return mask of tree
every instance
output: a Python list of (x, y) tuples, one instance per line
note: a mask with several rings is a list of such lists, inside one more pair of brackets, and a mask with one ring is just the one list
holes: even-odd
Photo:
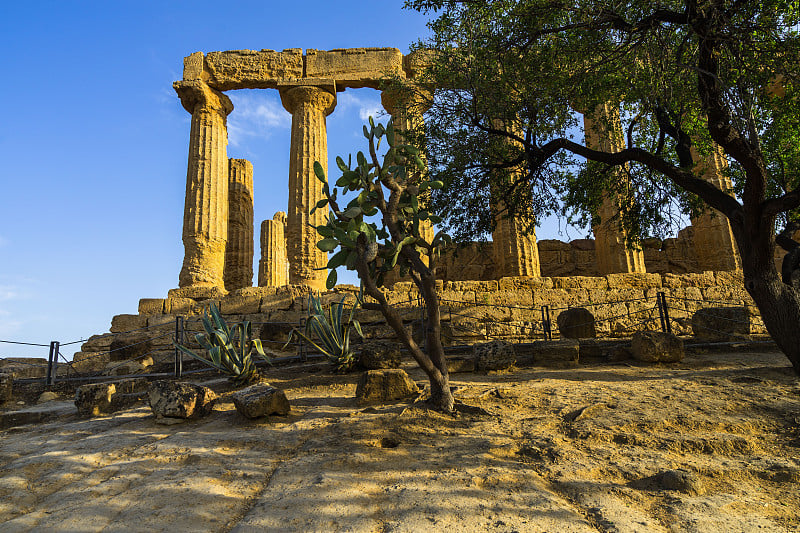
[[(357, 153), (355, 166), (337, 156), (336, 161), (341, 174), (332, 188), (321, 165), (317, 161), (314, 166), (316, 177), (322, 181), (325, 198), (319, 201), (314, 209), (330, 208), (327, 223), (316, 228), (323, 239), (316, 244), (324, 252), (335, 252), (326, 264), (330, 272), (326, 285), (330, 289), (335, 285), (337, 278), (336, 269), (341, 266), (357, 271), (365, 293), (374, 299), (375, 303), (364, 302), (363, 307), (380, 311), (396, 334), (429, 378), (432, 404), (439, 409), (452, 412), (454, 404), (441, 337), (441, 318), (434, 273), (428, 265), (441, 246), (449, 242), (449, 236), (440, 232), (428, 243), (422, 234), (421, 228), (423, 221), (440, 222), (439, 218), (420, 205), (419, 196), (432, 188), (442, 187), (442, 182), (428, 180), (424, 175), (425, 165), (415, 146), (403, 144), (391, 121), (386, 125), (376, 124), (370, 116), (369, 127), (364, 126), (364, 134), (368, 142), (368, 160), (362, 151)], [(420, 347), (403, 324), (403, 318), (381, 291), (385, 274), (395, 268), (410, 275), (425, 303), (425, 351)], [(378, 152), (383, 138), (388, 144), (386, 152), (381, 159)], [(340, 203), (348, 193), (357, 193), (344, 207)]]
[[(433, 205), (443, 207), (444, 227), (454, 228), (456, 240), (488, 232), (494, 223), (488, 197), (499, 196), (511, 215), (525, 217), (532, 225), (541, 215), (555, 211), (586, 222), (596, 217), (604, 194), (619, 197), (620, 221), (632, 238), (665, 231), (675, 214), (712, 208), (728, 219), (741, 256), (745, 288), (755, 302), (772, 337), (800, 374), (800, 291), (780, 277), (774, 264), (776, 224), (784, 227), (800, 219), (800, 111), (798, 71), (800, 7), (789, 0), (670, 0), (658, 2), (602, 0), (497, 0), (491, 1), (407, 0), (406, 7), (439, 14), (430, 24), (434, 36), (419, 46), (432, 49), (432, 60), (419, 80), (438, 89), (426, 119), (427, 150), (433, 178), (445, 182), (445, 188), (433, 196)], [(602, 107), (619, 110), (625, 139), (615, 148), (593, 149), (571, 138), (578, 118), (574, 110), (591, 113)], [(698, 176), (697, 159), (721, 149), (729, 162), (734, 190), (721, 190)], [(506, 139), (505, 149), (498, 152), (496, 139)], [(604, 118), (609, 128), (616, 119), (612, 114)], [(787, 259), (798, 267), (797, 251)], [(794, 248), (791, 239), (782, 241), (787, 247)]]

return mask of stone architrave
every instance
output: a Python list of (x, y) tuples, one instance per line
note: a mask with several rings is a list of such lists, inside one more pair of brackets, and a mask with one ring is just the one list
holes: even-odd
[(173, 85), (181, 100), (183, 107), (192, 114), (186, 186), (183, 228), (184, 260), (179, 279), (179, 287), (224, 286), (225, 253), (228, 230), (228, 171), (226, 118), (234, 108), (229, 98), (200, 81), (180, 81)]
[[(641, 248), (631, 248), (626, 245), (626, 236), (618, 218), (621, 200), (609, 193), (605, 194), (599, 211), (600, 223), (592, 227), (596, 242), (596, 256), (597, 268), (600, 275), (629, 272), (645, 272), (644, 252)], [(597, 106), (591, 113), (584, 113), (585, 146), (592, 149), (609, 152), (618, 152), (624, 148), (623, 136), (618, 107), (610, 103)], [(627, 180), (624, 172), (619, 168), (615, 172), (619, 180)]]
[(229, 161), (229, 214), (224, 277), (225, 289), (229, 291), (252, 286), (253, 277), (254, 237), (253, 208), (253, 168), (251, 163), (244, 159), (231, 159)]
[(310, 211), (323, 196), (322, 184), (315, 176), (313, 166), (316, 161), (320, 162), (327, 175), (327, 141), (326, 116), (332, 112), (336, 105), (335, 88), (332, 81), (324, 87), (312, 85), (286, 84), (279, 88), (283, 107), (292, 114), (289, 181), (289, 196), (286, 232), (287, 255), (289, 262), (289, 282), (294, 285), (305, 285), (317, 290), (325, 290), (327, 255), (315, 246), (319, 239), (314, 226), (324, 225), (326, 212), (323, 208), (310, 215)]
[[(699, 270), (724, 271), (737, 270), (741, 269), (741, 260), (728, 219), (721, 213), (708, 207), (706, 211), (692, 219), (694, 252)], [(728, 167), (728, 163), (721, 148), (715, 144), (712, 153), (704, 156), (692, 148), (692, 156), (696, 164), (696, 174), (724, 192), (732, 190), (732, 183), (725, 171)]]
[(258, 285), (280, 287), (288, 284), (288, 270), (285, 239), (286, 213), (278, 211), (271, 220), (264, 220), (261, 225), (261, 257), (259, 263)]
[[(503, 216), (505, 209), (505, 204), (500, 198), (492, 197), (492, 208), (495, 212), (495, 228), (492, 234), (492, 246), (496, 270), (496, 277), (541, 276), (541, 267), (535, 231), (526, 232), (525, 224), (520, 220)], [(505, 128), (506, 124), (498, 120), (495, 125), (499, 128)]]

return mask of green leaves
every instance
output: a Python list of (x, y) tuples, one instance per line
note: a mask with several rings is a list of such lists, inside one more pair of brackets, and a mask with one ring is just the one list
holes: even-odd
[(316, 244), (317, 248), (324, 252), (332, 252), (339, 245), (339, 241), (335, 238), (329, 237), (320, 241)]
[(324, 170), (321, 164), (320, 163), (315, 161), (313, 167), (314, 173), (318, 180), (322, 181), (320, 182), (326, 183), (327, 181)]

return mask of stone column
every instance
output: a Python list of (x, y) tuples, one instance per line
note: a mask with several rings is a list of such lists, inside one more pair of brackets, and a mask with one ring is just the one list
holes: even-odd
[[(693, 231), (693, 241), (697, 265), (700, 270), (726, 271), (741, 269), (741, 261), (728, 219), (721, 213), (707, 206), (705, 212), (692, 219)], [(696, 164), (695, 173), (721, 190), (726, 191), (732, 190), (732, 183), (726, 172), (728, 163), (720, 146), (714, 144), (714, 149), (712, 153), (704, 156), (700, 154), (692, 147), (692, 156)]]
[[(596, 240), (595, 244), (597, 268), (600, 275), (612, 273), (637, 272), (645, 272), (644, 254), (641, 248), (630, 249), (626, 244), (625, 231), (618, 220), (621, 199), (610, 194), (605, 194), (599, 211), (600, 223), (592, 228)], [(596, 107), (592, 113), (584, 113), (584, 123), (586, 146), (593, 149), (611, 152), (621, 151), (624, 147), (623, 136), (618, 107), (609, 103)], [(622, 169), (615, 169), (615, 174), (620, 181), (628, 180)]]
[(226, 242), (228, 229), (228, 170), (226, 117), (234, 108), (227, 96), (198, 81), (175, 82), (174, 87), (180, 98), (184, 108), (192, 114), (184, 213), (183, 236), (185, 255), (179, 278), (179, 287), (223, 287)]
[(229, 191), (228, 195), (229, 203), (228, 236), (226, 250), (225, 270), (224, 275), (225, 289), (229, 291), (252, 286), (253, 276), (254, 243), (253, 198), (253, 168), (251, 163), (244, 159), (231, 159), (229, 161)]
[[(400, 134), (420, 128), (424, 123), (423, 113), (429, 108), (432, 95), (423, 89), (417, 88), (401, 93), (394, 90), (386, 90), (381, 92), (381, 102), (385, 110), (391, 115), (396, 134)], [(420, 236), (431, 244), (435, 235), (433, 224), (428, 220), (420, 221)], [(425, 207), (430, 196), (420, 194), (420, 207)], [(422, 257), (425, 264), (429, 266), (429, 259), (426, 255)]]
[(261, 257), (259, 262), (258, 285), (280, 287), (288, 284), (288, 270), (285, 235), (286, 213), (278, 211), (271, 220), (264, 220), (261, 225)]
[(327, 263), (327, 255), (315, 246), (320, 239), (314, 228), (325, 223), (326, 209), (317, 210), (312, 216), (309, 212), (323, 196), (321, 183), (314, 174), (313, 167), (315, 161), (319, 162), (327, 173), (327, 143), (326, 118), (335, 108), (336, 99), (334, 93), (320, 87), (307, 85), (281, 87), (280, 92), (283, 107), (292, 114), (289, 181), (289, 196), (286, 232), (287, 256), (289, 260), (289, 280), (291, 284), (306, 285), (316, 290), (324, 290), (327, 274), (324, 268)]

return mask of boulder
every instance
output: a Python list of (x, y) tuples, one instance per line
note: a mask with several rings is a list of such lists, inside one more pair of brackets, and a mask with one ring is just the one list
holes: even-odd
[(562, 338), (571, 338), (575, 339), (586, 338), (596, 338), (595, 317), (588, 309), (580, 307), (575, 307), (564, 310), (557, 316), (557, 325)]
[(572, 339), (564, 339), (556, 341), (537, 341), (530, 343), (525, 343), (515, 346), (515, 350), (517, 357), (517, 363), (521, 365), (532, 365), (556, 368), (563, 368), (574, 367), (578, 365), (580, 354), (580, 344), (578, 340)]
[(253, 419), (273, 414), (280, 415), (285, 415), (289, 413), (290, 409), (290, 405), (285, 393), (281, 390), (266, 384), (256, 384), (237, 391), (231, 395), (235, 408), (239, 413), (247, 418)]
[(473, 358), (453, 357), (447, 357), (446, 361), (449, 374), (458, 373), (474, 372), (477, 364)]
[(631, 347), (632, 355), (634, 359), (644, 362), (676, 362), (681, 361), (684, 357), (684, 348), (682, 339), (672, 334), (658, 331), (638, 331), (633, 335)]
[(0, 405), (1, 405), (12, 400), (13, 381), (14, 375), (11, 373), (0, 373)]
[(476, 344), (472, 347), (477, 370), (486, 371), (507, 369), (516, 363), (516, 358), (513, 346), (506, 342), (497, 340), (487, 343)]
[(356, 398), (359, 404), (381, 403), (406, 398), (420, 391), (415, 382), (410, 379), (406, 372), (400, 369), (385, 369), (383, 370), (369, 370), (363, 373), (357, 385)]
[(151, 382), (147, 392), (150, 406), (156, 418), (156, 423), (174, 423), (174, 419), (181, 419), (198, 418), (208, 415), (212, 410), (217, 396), (212, 390), (206, 387), (186, 382), (177, 382), (165, 380)]
[(147, 387), (147, 379), (137, 378), (113, 382), (95, 383), (81, 386), (76, 391), (75, 403), (79, 416), (98, 416), (102, 414), (109, 414), (119, 410), (127, 408), (139, 401), (145, 394)]
[(747, 340), (751, 330), (752, 317), (747, 307), (716, 307), (714, 308), (703, 308), (696, 311), (692, 317), (692, 331), (695, 336), (704, 340), (713, 341)]
[(40, 404), (56, 400), (60, 397), (58, 394), (52, 391), (45, 391), (38, 397), (36, 403)]
[(691, 495), (698, 495), (703, 493), (704, 489), (702, 481), (698, 475), (683, 469), (668, 470), (661, 472), (656, 477), (662, 489), (677, 491)]
[(361, 344), (357, 349), (358, 365), (365, 370), (372, 370), (394, 368), (398, 368), (401, 363), (402, 352), (399, 344), (383, 341), (375, 341)]

